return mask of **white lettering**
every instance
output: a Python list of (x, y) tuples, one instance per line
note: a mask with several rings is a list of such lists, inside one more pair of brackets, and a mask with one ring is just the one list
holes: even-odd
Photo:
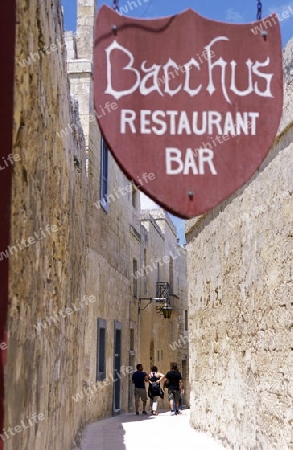
[(251, 112), (252, 113), (248, 113), (248, 115), (251, 120), (251, 135), (255, 135), (256, 133), (256, 118), (259, 118), (259, 113), (255, 113)]
[(189, 123), (186, 112), (184, 111), (182, 111), (180, 116), (177, 133), (179, 135), (181, 135), (183, 130), (184, 129), (187, 135), (191, 135), (191, 131)]
[(189, 113), (185, 111), (167, 110), (166, 112), (162, 110), (140, 110), (138, 115), (135, 110), (121, 109), (120, 130), (121, 134), (125, 134), (129, 132), (135, 135), (138, 131), (142, 134), (154, 134), (160, 136), (167, 134), (171, 136), (191, 135), (200, 136), (206, 134), (212, 136), (223, 136), (256, 135), (257, 129), (257, 120), (259, 117), (259, 112), (239, 112), (233, 113), (230, 111), (221, 114), (219, 111), (193, 111)]
[(172, 68), (178, 69), (178, 66), (170, 57), (169, 60), (163, 67), (165, 79), (165, 92), (171, 96), (173, 96), (178, 93), (181, 89), (182, 88), (182, 84), (176, 89), (171, 90), (170, 88), (169, 81), (170, 75), (172, 74), (174, 79), (174, 75), (171, 71), (171, 74), (169, 74), (169, 67), (174, 67)]
[[(154, 64), (147, 68), (147, 61), (143, 61), (139, 69), (134, 67), (134, 57), (132, 53), (114, 40), (106, 50), (107, 74), (107, 85), (105, 93), (111, 95), (117, 100), (124, 96), (130, 95), (139, 89), (140, 94), (146, 96), (155, 92), (162, 96), (166, 94), (173, 97), (183, 90), (191, 97), (198, 95), (203, 90), (203, 84), (198, 84), (196, 88), (191, 88), (191, 68), (196, 68), (195, 74), (201, 71), (201, 66), (193, 57), (183, 66), (178, 64), (170, 58), (165, 65)], [(207, 68), (208, 78), (206, 86), (206, 91), (212, 96), (219, 88), (228, 104), (232, 102), (227, 90), (237, 96), (244, 97), (252, 93), (262, 97), (273, 97), (271, 89), (271, 84), (274, 73), (269, 73), (261, 72), (260, 68), (268, 67), (271, 64), (269, 56), (264, 62), (256, 61), (249, 59), (245, 62), (247, 75), (247, 87), (241, 90), (237, 87), (236, 78), (236, 70), (240, 71), (244, 69), (238, 66), (236, 60), (226, 61), (221, 57), (214, 61), (215, 52), (211, 49), (218, 41), (229, 41), (229, 38), (225, 36), (217, 36), (206, 45), (204, 52), (206, 53), (205, 60), (202, 64), (206, 64)], [(117, 79), (122, 78), (125, 83), (127, 88), (119, 91), (113, 88), (112, 67), (117, 65), (115, 56), (116, 52), (123, 52), (123, 60), (127, 56), (129, 61), (122, 69), (121, 74), (116, 74)], [(175, 79), (176, 87), (171, 88), (170, 81)], [(220, 82), (215, 82), (216, 76), (220, 78)], [(161, 70), (164, 74), (160, 77)], [(159, 86), (163, 84), (164, 89)], [(176, 76), (179, 81), (176, 81)]]
[(189, 173), (189, 169), (192, 169), (192, 173), (195, 175), (198, 175), (198, 171), (195, 160), (193, 151), (191, 150), (193, 149), (188, 148), (186, 151), (185, 158), (183, 175), (188, 175)]
[(255, 82), (255, 93), (260, 96), (267, 97), (273, 97), (270, 86), (272, 80), (273, 74), (267, 74), (259, 72), (257, 68), (262, 67), (268, 66), (270, 62), (270, 58), (269, 57), (262, 63), (256, 61), (253, 67), (252, 68), (253, 73), (266, 80), (267, 82), (266, 90), (261, 92), (258, 86), (258, 82)]
[(199, 112), (193, 112), (193, 133), (196, 135), (202, 135), (206, 133), (207, 127), (207, 113), (204, 111), (203, 110), (202, 117), (201, 121), (202, 127), (200, 131), (198, 126), (199, 118)]
[[(130, 95), (137, 89), (140, 84), (140, 74), (138, 70), (132, 67), (134, 62), (134, 58), (131, 52), (126, 49), (122, 46), (115, 40), (111, 44), (106, 50), (107, 60), (107, 87), (105, 93), (113, 96), (117, 100), (126, 95)], [(136, 81), (130, 89), (121, 91), (120, 92), (113, 89), (112, 84), (112, 73), (111, 56), (111, 52), (114, 50), (120, 50), (125, 53), (129, 57), (130, 61), (129, 64), (122, 70), (127, 70), (133, 72), (136, 77)]]
[(176, 134), (175, 127), (175, 116), (179, 113), (176, 111), (172, 110), (168, 110), (167, 109), (166, 114), (170, 116), (170, 135), (174, 135)]
[(231, 136), (235, 136), (235, 126), (232, 118), (232, 114), (231, 112), (227, 112), (226, 115), (226, 119), (225, 119), (223, 135), (227, 135), (230, 134)]
[(204, 176), (205, 172), (204, 167), (204, 163), (206, 163), (209, 165), (210, 171), (213, 175), (217, 175), (217, 172), (214, 166), (213, 160), (214, 154), (215, 153), (211, 150), (206, 148), (201, 148), (198, 150), (199, 168), (199, 174)]
[(198, 94), (202, 88), (202, 84), (201, 83), (197, 89), (190, 89), (190, 70), (192, 65), (193, 65), (199, 69), (197, 70), (200, 70), (200, 66), (198, 62), (193, 58), (191, 58), (190, 62), (184, 65), (186, 72), (185, 82), (184, 86), (184, 90), (192, 97)]
[(165, 118), (165, 113), (164, 111), (156, 110), (152, 115), (152, 120), (154, 124), (162, 126), (161, 127), (160, 129), (156, 128), (158, 127), (152, 126), (152, 131), (157, 135), (163, 135), (166, 133), (167, 129), (167, 123), (160, 119), (158, 119), (158, 116), (163, 116), (161, 117)]
[(224, 95), (224, 96), (228, 103), (232, 103), (227, 93), (226, 88), (226, 68), (227, 64), (223, 59), (222, 57), (217, 60), (218, 61), (212, 62), (212, 53), (215, 54), (213, 53), (215, 52), (211, 52), (211, 46), (216, 42), (220, 40), (224, 40), (228, 41), (229, 39), (227, 37), (223, 36), (219, 36), (211, 41), (205, 48), (207, 49), (208, 67), (209, 77), (209, 81), (208, 85), (206, 89), (210, 94), (211, 96), (215, 91), (216, 89), (214, 85), (213, 76), (212, 72), (215, 66), (220, 66), (222, 69), (221, 73), (222, 91)]
[(198, 158), (198, 167), (197, 167), (195, 158), (196, 158), (194, 151), (190, 148), (187, 149), (185, 155), (184, 164), (182, 158), (182, 152), (178, 148), (170, 147), (166, 147), (165, 150), (166, 174), (169, 175), (177, 175), (182, 173), (184, 175), (189, 175), (190, 171), (191, 171), (193, 175), (205, 175), (205, 167), (208, 166), (209, 170), (212, 175), (218, 175), (213, 162), (214, 154), (212, 150), (205, 148), (201, 148), (197, 150)]
[(236, 73), (235, 75), (237, 63), (233, 60), (232, 62), (231, 60), (231, 84), (230, 89), (237, 95), (242, 96), (246, 96), (253, 92), (252, 74), (251, 69), (253, 64), (251, 60), (249, 58), (246, 63), (246, 64), (248, 68), (248, 87), (245, 91), (241, 91), (236, 88), (235, 77), (236, 79)]
[(213, 111), (209, 111), (209, 125), (208, 132), (210, 135), (214, 134), (213, 129), (213, 125), (215, 125), (217, 127), (217, 131), (215, 134), (222, 134), (222, 130), (220, 124), (220, 123), (222, 120), (222, 116), (219, 112)]
[(151, 134), (151, 129), (147, 128), (146, 127), (150, 125), (150, 120), (147, 120), (146, 117), (147, 115), (151, 115), (151, 111), (149, 110), (141, 110), (140, 113), (140, 122), (141, 126), (140, 128), (141, 134)]
[(128, 123), (132, 133), (135, 134), (136, 134), (136, 129), (134, 123), (135, 118), (136, 120), (136, 112), (132, 110), (124, 110), (124, 108), (121, 112), (120, 123), (120, 130), (121, 134), (125, 134), (126, 132), (126, 123)]
[(240, 135), (241, 134), (241, 130), (246, 136), (248, 133), (248, 116), (247, 112), (245, 112), (242, 114), (239, 112), (237, 112), (236, 115), (236, 135)]
[[(140, 86), (140, 93), (145, 96), (154, 91), (156, 91), (162, 96), (164, 95), (160, 89), (159, 87), (158, 76), (160, 68), (160, 66), (155, 64), (150, 67), (151, 68), (146, 68), (145, 65), (146, 61), (144, 61), (141, 66), (142, 70), (146, 73), (148, 74), (143, 78), (141, 83)], [(151, 79), (153, 79), (153, 83), (148, 89), (146, 86), (147, 81)]]
[[(184, 167), (183, 163), (181, 160), (181, 151), (176, 148), (168, 147), (165, 150), (166, 170), (166, 174), (171, 175), (175, 175), (181, 173)], [(177, 163), (177, 168), (172, 168), (172, 163), (173, 161), (176, 165)]]

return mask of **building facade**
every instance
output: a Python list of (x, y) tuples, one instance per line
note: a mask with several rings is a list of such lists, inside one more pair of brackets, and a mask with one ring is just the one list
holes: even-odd
[[(165, 374), (170, 368), (170, 363), (176, 362), (183, 376), (186, 388), (185, 403), (189, 405), (189, 394), (188, 367), (189, 355), (188, 348), (187, 289), (186, 266), (186, 251), (177, 241), (176, 231), (169, 215), (161, 209), (143, 211), (141, 215), (141, 233), (142, 237), (141, 256), (141, 269), (139, 275), (141, 282), (141, 300), (139, 306), (141, 360), (149, 372), (152, 365), (157, 366), (160, 372)], [(165, 302), (157, 299), (169, 297), (172, 313), (170, 319), (164, 318), (161, 308)], [(161, 407), (168, 407), (167, 397), (164, 402), (161, 402)]]
[[(93, 25), (96, 12), (96, 2), (78, 1), (77, 34), (66, 32), (66, 47), (69, 48), (67, 63), (71, 95), (78, 101), (80, 118), (85, 136), (85, 142), (87, 189), (86, 209), (87, 229), (86, 282), (87, 290), (96, 294), (97, 298), (87, 325), (85, 356), (86, 360), (80, 392), (86, 397), (82, 400), (87, 404), (86, 422), (129, 409), (129, 379), (134, 369), (134, 361), (129, 359), (129, 349), (133, 342), (137, 343), (137, 315), (132, 312), (132, 285), (131, 274), (133, 257), (139, 260), (139, 242), (137, 238), (140, 228), (140, 209), (139, 196), (135, 187), (118, 168), (101, 136), (95, 115), (93, 104), (93, 83), (92, 60)], [(138, 352), (136, 347), (131, 351)]]

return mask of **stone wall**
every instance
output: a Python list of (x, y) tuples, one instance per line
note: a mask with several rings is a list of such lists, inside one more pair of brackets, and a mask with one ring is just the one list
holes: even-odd
[[(113, 414), (114, 382), (114, 324), (119, 322), (122, 326), (121, 366), (129, 366), (130, 323), (135, 332), (135, 349), (138, 354), (137, 307), (131, 321), (132, 283), (131, 273), (133, 254), (139, 260), (140, 246), (131, 229), (139, 229), (139, 199), (134, 209), (131, 194), (121, 195), (110, 201), (107, 213), (100, 205), (100, 133), (93, 115), (93, 84), (91, 50), (85, 43), (92, 30), (95, 2), (91, 0), (85, 7), (79, 2), (79, 31), (77, 45), (73, 33), (66, 33), (69, 63), (66, 68), (66, 54), (60, 3), (45, 2), (39, 10), (37, 2), (18, 2), (18, 21), (16, 78), (14, 152), (21, 156), (15, 167), (13, 185), (11, 254), (10, 259), (10, 293), (8, 362), (6, 368), (6, 416), (5, 429), (19, 425), (34, 413), (43, 414), (44, 418), (40, 423), (8, 438), (4, 448), (40, 449), (71, 448), (74, 438), (78, 446), (79, 432), (86, 423)], [(105, 319), (107, 324), (106, 371), (106, 383), (96, 384), (97, 318)], [(130, 184), (109, 154), (109, 195)], [(121, 379), (120, 409), (126, 411), (129, 405), (129, 374)], [(92, 296), (96, 300), (80, 307), (84, 295)], [(21, 250), (21, 240), (31, 238), (36, 241)], [(72, 305), (76, 308), (69, 314), (58, 315)], [(35, 232), (43, 239), (38, 242)], [(78, 50), (84, 59), (78, 59)], [(67, 67), (70, 75), (70, 84), (67, 75)]]
[[(94, 115), (93, 98), (92, 48), (93, 18), (96, 7), (96, 0), (78, 0), (78, 35), (68, 32), (63, 36), (63, 21), (59, 0), (43, 0), (41, 8), (38, 0), (18, 0), (14, 127), (14, 154), (20, 156), (14, 164), (11, 239), (8, 253), (10, 268), (10, 302), (8, 324), (8, 359), (6, 367), (5, 430), (19, 426), (21, 430), (4, 436), (5, 450), (16, 449), (45, 450), (78, 448), (81, 432), (86, 423), (131, 409), (133, 405), (131, 374), (124, 371), (128, 365), (134, 367), (140, 357), (140, 327), (138, 308), (142, 287), (142, 279), (138, 279), (138, 290), (135, 298), (133, 290), (133, 259), (137, 260), (140, 269), (142, 244), (139, 195), (134, 195), (135, 189), (109, 154), (108, 207), (104, 209), (100, 202), (101, 137)], [(105, 379), (97, 382), (97, 361), (98, 353), (97, 324), (99, 318), (106, 322)], [(121, 382), (118, 408), (113, 404), (119, 383), (113, 365), (117, 354), (114, 337), (114, 326), (121, 326)], [(162, 241), (160, 258), (165, 255), (164, 238), (159, 226), (155, 225)], [(164, 345), (164, 355), (168, 353), (168, 341), (162, 334), (159, 350)], [(176, 245), (176, 236), (169, 219), (168, 235)], [(33, 413), (41, 415), (41, 419), (31, 426)], [(149, 257), (153, 260), (159, 249), (152, 247)], [(65, 40), (68, 52), (66, 65)], [(185, 277), (183, 263), (181, 273)], [(150, 329), (150, 322), (145, 326)]]
[(293, 210), (292, 196), (293, 186), (292, 168), (293, 134), (291, 107), (292, 103), (292, 57), (293, 42), (291, 39), (284, 54), (285, 70), (285, 106), (280, 132), (268, 157), (253, 180), (231, 198), (205, 216), (189, 222), (187, 230), (190, 316), (190, 325), (191, 422), (194, 428), (208, 432), (222, 440), (226, 448), (244, 450), (293, 450), (293, 391), (292, 276), (293, 244), (292, 240)]
[[(14, 128), (14, 153), (20, 155), (20, 160), (14, 165), (10, 265), (10, 303), (8, 323), (8, 359), (6, 369), (6, 394), (5, 429), (19, 425), (23, 422), (26, 428), (5, 440), (5, 449), (68, 449), (84, 415), (83, 404), (73, 405), (69, 397), (75, 393), (81, 382), (82, 374), (76, 373), (76, 366), (84, 366), (84, 330), (88, 321), (89, 307), (64, 316), (65, 309), (79, 303), (86, 292), (85, 279), (85, 248), (86, 236), (84, 219), (85, 213), (84, 203), (85, 171), (79, 169), (85, 167), (83, 134), (79, 121), (76, 103), (70, 99), (63, 34), (63, 20), (59, 1), (43, 0), (41, 6), (37, 0), (17, 0), (17, 31)], [(42, 414), (43, 420), (30, 427), (28, 420), (34, 413)], [(58, 134), (69, 125), (74, 124), (74, 133), (68, 130), (61, 139)], [(39, 323), (45, 326), (38, 331), (35, 326)]]
[[(129, 393), (131, 389), (130, 374), (122, 374), (121, 383), (119, 408), (114, 407), (114, 399), (120, 378), (115, 374), (114, 365), (115, 356), (118, 352), (114, 340), (114, 327), (118, 322), (121, 326), (121, 367), (132, 367), (132, 372), (137, 362), (133, 356), (139, 353), (138, 342), (137, 307), (132, 295), (132, 266), (133, 258), (139, 261), (140, 248), (139, 231), (140, 226), (139, 219), (140, 204), (138, 195), (134, 206), (132, 196), (132, 184), (117, 166), (109, 151), (108, 178), (108, 204), (105, 208), (100, 200), (101, 136), (93, 108), (93, 90), (92, 49), (88, 42), (93, 42), (93, 22), (96, 5), (95, 0), (78, 0), (77, 38), (71, 33), (66, 33), (66, 44), (71, 50), (68, 56), (68, 69), (71, 93), (78, 101), (81, 120), (85, 136), (87, 159), (87, 182), (86, 211), (87, 241), (88, 249), (86, 261), (86, 288), (97, 296), (97, 302), (93, 304), (90, 317), (87, 324), (85, 355), (86, 365), (77, 369), (83, 374), (78, 391), (85, 397), (81, 400), (86, 406), (86, 422), (94, 421), (118, 412), (126, 411), (132, 407), (133, 399)], [(96, 384), (97, 334), (97, 319), (105, 320), (106, 327), (106, 362), (105, 379)], [(134, 338), (134, 347), (130, 351), (132, 334)]]

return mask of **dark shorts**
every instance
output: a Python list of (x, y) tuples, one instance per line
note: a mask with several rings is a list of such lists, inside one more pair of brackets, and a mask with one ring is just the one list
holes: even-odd
[(171, 401), (175, 400), (175, 402), (179, 402), (180, 397), (181, 393), (181, 392), (182, 391), (178, 390), (179, 391), (170, 389), (168, 391), (168, 395), (169, 401)]

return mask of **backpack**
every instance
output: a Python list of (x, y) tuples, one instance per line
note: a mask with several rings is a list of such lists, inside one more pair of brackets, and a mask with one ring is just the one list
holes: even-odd
[(151, 382), (150, 387), (151, 394), (154, 396), (160, 396), (160, 385), (157, 383), (156, 382), (158, 378), (156, 376), (154, 372), (153, 371), (152, 376), (150, 379)]

